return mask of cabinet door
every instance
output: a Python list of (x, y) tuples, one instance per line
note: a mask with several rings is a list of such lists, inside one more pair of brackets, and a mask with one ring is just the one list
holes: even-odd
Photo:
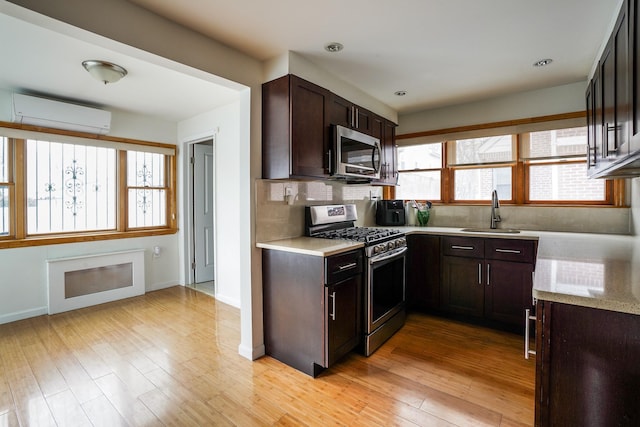
[(293, 76), (291, 76), (291, 175), (296, 176), (315, 177), (322, 178), (328, 176), (328, 169), (329, 143), (330, 139), (329, 128), (328, 106), (330, 101), (330, 92), (320, 87)]
[(345, 99), (338, 96), (334, 94), (332, 94), (330, 102), (330, 120), (331, 124), (344, 126), (349, 128), (353, 127), (354, 119), (354, 108), (353, 104)]
[(360, 303), (361, 275), (359, 275), (325, 288), (325, 298), (327, 310), (326, 318), (327, 320), (327, 363), (326, 368), (330, 366), (336, 361), (357, 346), (359, 342), (361, 334), (361, 305)]
[(394, 185), (397, 184), (398, 177), (397, 166), (397, 149), (395, 141), (395, 133), (396, 125), (392, 122), (385, 120), (384, 128), (383, 149), (386, 167), (387, 183)]
[(628, 80), (628, 28), (626, 2), (618, 18), (612, 34), (603, 52), (600, 65), (602, 91), (603, 137), (603, 157), (609, 160), (614, 160), (628, 154), (629, 89)]
[(532, 274), (533, 268), (531, 264), (497, 260), (487, 260), (485, 266), (486, 271), (485, 286), (485, 299), (484, 314), (487, 318), (516, 326), (523, 326), (523, 316), (524, 310), (532, 305)]
[(468, 258), (452, 256), (443, 256), (441, 264), (442, 274), (441, 291), (441, 308), (445, 311), (452, 313), (476, 316), (479, 317), (483, 316), (484, 298), (483, 271), (483, 259), (477, 258)]
[(587, 166), (588, 174), (591, 174), (596, 164), (596, 137), (595, 139), (596, 131), (596, 119), (594, 107), (594, 82), (592, 79), (588, 85), (585, 96), (586, 100), (587, 126)]
[(409, 235), (407, 238), (408, 252), (407, 265), (407, 304), (409, 308), (426, 309), (440, 309), (440, 237), (436, 236), (420, 235)]
[(544, 301), (538, 308), (538, 326), (536, 364), (536, 425), (543, 426), (640, 426), (640, 406), (637, 398), (640, 387), (640, 366), (637, 361), (640, 354), (640, 318), (636, 315)]
[(372, 134), (373, 128), (373, 114), (365, 109), (361, 108), (347, 100), (332, 93), (330, 104), (330, 112), (331, 124), (340, 125), (361, 131), (366, 134)]

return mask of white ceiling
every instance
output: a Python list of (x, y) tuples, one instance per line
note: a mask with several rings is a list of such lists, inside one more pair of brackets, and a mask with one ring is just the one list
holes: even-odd
[[(289, 51), (297, 52), (331, 73), (402, 113), (463, 103), (504, 94), (554, 86), (586, 80), (619, 7), (620, 0), (439, 0), (326, 0), (319, 2), (292, 0), (129, 0), (158, 14), (169, 18), (261, 60), (277, 57)], [(154, 63), (111, 50), (36, 26), (0, 13), (0, 54), (3, 59), (0, 87), (10, 90), (26, 91), (153, 115), (167, 120), (178, 121), (227, 103), (237, 95), (236, 89), (222, 86), (204, 73), (178, 66)], [(128, 69), (129, 76), (117, 83), (104, 86), (93, 80), (80, 64), (85, 59), (101, 59), (117, 63)], [(342, 52), (331, 54), (322, 49), (327, 42), (341, 42), (345, 47)], [(553, 62), (549, 67), (533, 68), (533, 61), (552, 57)], [(398, 90), (408, 91), (404, 98), (393, 95)]]

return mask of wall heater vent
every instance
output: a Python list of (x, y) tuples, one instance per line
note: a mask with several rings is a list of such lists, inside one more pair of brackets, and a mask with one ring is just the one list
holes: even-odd
[(144, 249), (131, 251), (119, 252), (50, 260), (47, 261), (48, 275), (48, 314), (53, 314), (144, 294), (145, 290), (144, 261)]

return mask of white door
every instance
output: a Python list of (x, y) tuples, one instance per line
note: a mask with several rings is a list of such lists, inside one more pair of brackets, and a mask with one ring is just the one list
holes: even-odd
[(193, 186), (194, 214), (194, 247), (195, 257), (194, 278), (196, 283), (214, 281), (214, 217), (213, 213), (214, 207), (214, 167), (213, 146), (210, 142), (194, 144)]

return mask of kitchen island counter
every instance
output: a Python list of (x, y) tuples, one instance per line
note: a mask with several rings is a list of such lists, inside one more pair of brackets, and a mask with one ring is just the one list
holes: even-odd
[(640, 314), (640, 243), (638, 237), (574, 233), (540, 233), (539, 245), (534, 278), (533, 295), (536, 299), (632, 314)]

